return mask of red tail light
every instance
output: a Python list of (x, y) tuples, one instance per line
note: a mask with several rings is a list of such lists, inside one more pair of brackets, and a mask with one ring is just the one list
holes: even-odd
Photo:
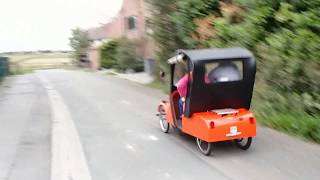
[(209, 124), (211, 129), (215, 128), (215, 124), (214, 121), (211, 121)]
[(254, 117), (250, 117), (249, 120), (251, 124), (254, 124), (255, 122), (255, 118)]

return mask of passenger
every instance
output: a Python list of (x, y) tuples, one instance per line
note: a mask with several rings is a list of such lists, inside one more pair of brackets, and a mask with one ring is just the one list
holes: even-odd
[[(185, 73), (183, 77), (177, 82), (177, 89), (180, 96), (179, 103), (179, 114), (180, 118), (182, 118), (185, 107), (185, 101), (187, 93), (188, 83), (189, 77), (189, 73)], [(192, 73), (191, 71), (190, 74), (190, 78), (192, 74)]]
[(224, 63), (219, 63), (219, 65), (208, 73), (207, 78), (205, 75), (205, 81), (207, 84), (212, 83), (222, 82), (237, 81), (241, 80), (241, 74), (239, 68), (232, 62), (222, 62)]

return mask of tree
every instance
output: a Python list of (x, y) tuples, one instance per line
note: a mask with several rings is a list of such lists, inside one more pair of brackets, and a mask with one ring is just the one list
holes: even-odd
[(112, 41), (105, 43), (100, 47), (100, 48), (101, 66), (105, 68), (114, 68), (117, 63), (117, 48), (119, 47), (119, 43), (118, 40), (112, 40)]
[(137, 48), (136, 43), (124, 37), (119, 39), (118, 40), (118, 46), (116, 50), (116, 55), (117, 63), (115, 68), (122, 71), (129, 70), (127, 69), (132, 69), (136, 71), (139, 71), (143, 70), (143, 66), (142, 62), (137, 54)]
[(139, 72), (143, 71), (144, 66), (143, 65), (143, 61), (141, 61), (142, 58), (138, 56), (137, 52), (138, 50), (138, 42), (130, 40), (124, 37), (120, 37), (122, 38), (115, 39), (105, 43), (100, 47), (101, 63), (103, 68), (112, 68), (116, 69), (120, 71), (123, 71), (131, 69), (137, 72)]
[(218, 0), (213, 0), (211, 1), (205, 0), (148, 0), (146, 1), (151, 5), (153, 12), (152, 11), (153, 16), (149, 20), (150, 25), (153, 31), (152, 36), (156, 43), (158, 52), (157, 53), (157, 62), (161, 70), (166, 71), (167, 66), (166, 61), (177, 49), (194, 48), (201, 47), (205, 46), (206, 42), (201, 42), (197, 40), (203, 35), (198, 32), (199, 24), (203, 23), (203, 19), (207, 20), (206, 18), (209, 16), (221, 16)]
[(77, 28), (72, 30), (72, 36), (73, 37), (69, 38), (70, 42), (70, 45), (74, 51), (74, 57), (78, 60), (79, 60), (81, 56), (86, 54), (86, 52), (88, 49), (90, 45), (89, 37), (87, 32), (80, 29), (81, 28)]

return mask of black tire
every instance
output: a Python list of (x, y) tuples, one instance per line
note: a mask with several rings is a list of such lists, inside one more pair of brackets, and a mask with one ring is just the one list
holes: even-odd
[(161, 130), (165, 133), (168, 133), (170, 128), (170, 125), (167, 120), (166, 117), (165, 111), (162, 106), (159, 108), (159, 118), (160, 126)]
[(198, 148), (202, 154), (207, 155), (205, 156), (209, 156), (211, 154), (212, 148), (212, 143), (204, 141), (198, 138), (196, 138), (196, 141)]
[(249, 149), (249, 148), (251, 145), (252, 141), (252, 137), (248, 137), (250, 138), (245, 138), (237, 139), (233, 140), (233, 141), (237, 147), (243, 150), (245, 150)]

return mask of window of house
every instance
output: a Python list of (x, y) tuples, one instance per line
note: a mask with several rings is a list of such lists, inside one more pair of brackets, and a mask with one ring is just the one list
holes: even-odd
[(134, 16), (130, 16), (128, 19), (128, 28), (129, 30), (133, 30), (136, 29), (137, 25), (136, 22), (137, 24), (137, 18)]

